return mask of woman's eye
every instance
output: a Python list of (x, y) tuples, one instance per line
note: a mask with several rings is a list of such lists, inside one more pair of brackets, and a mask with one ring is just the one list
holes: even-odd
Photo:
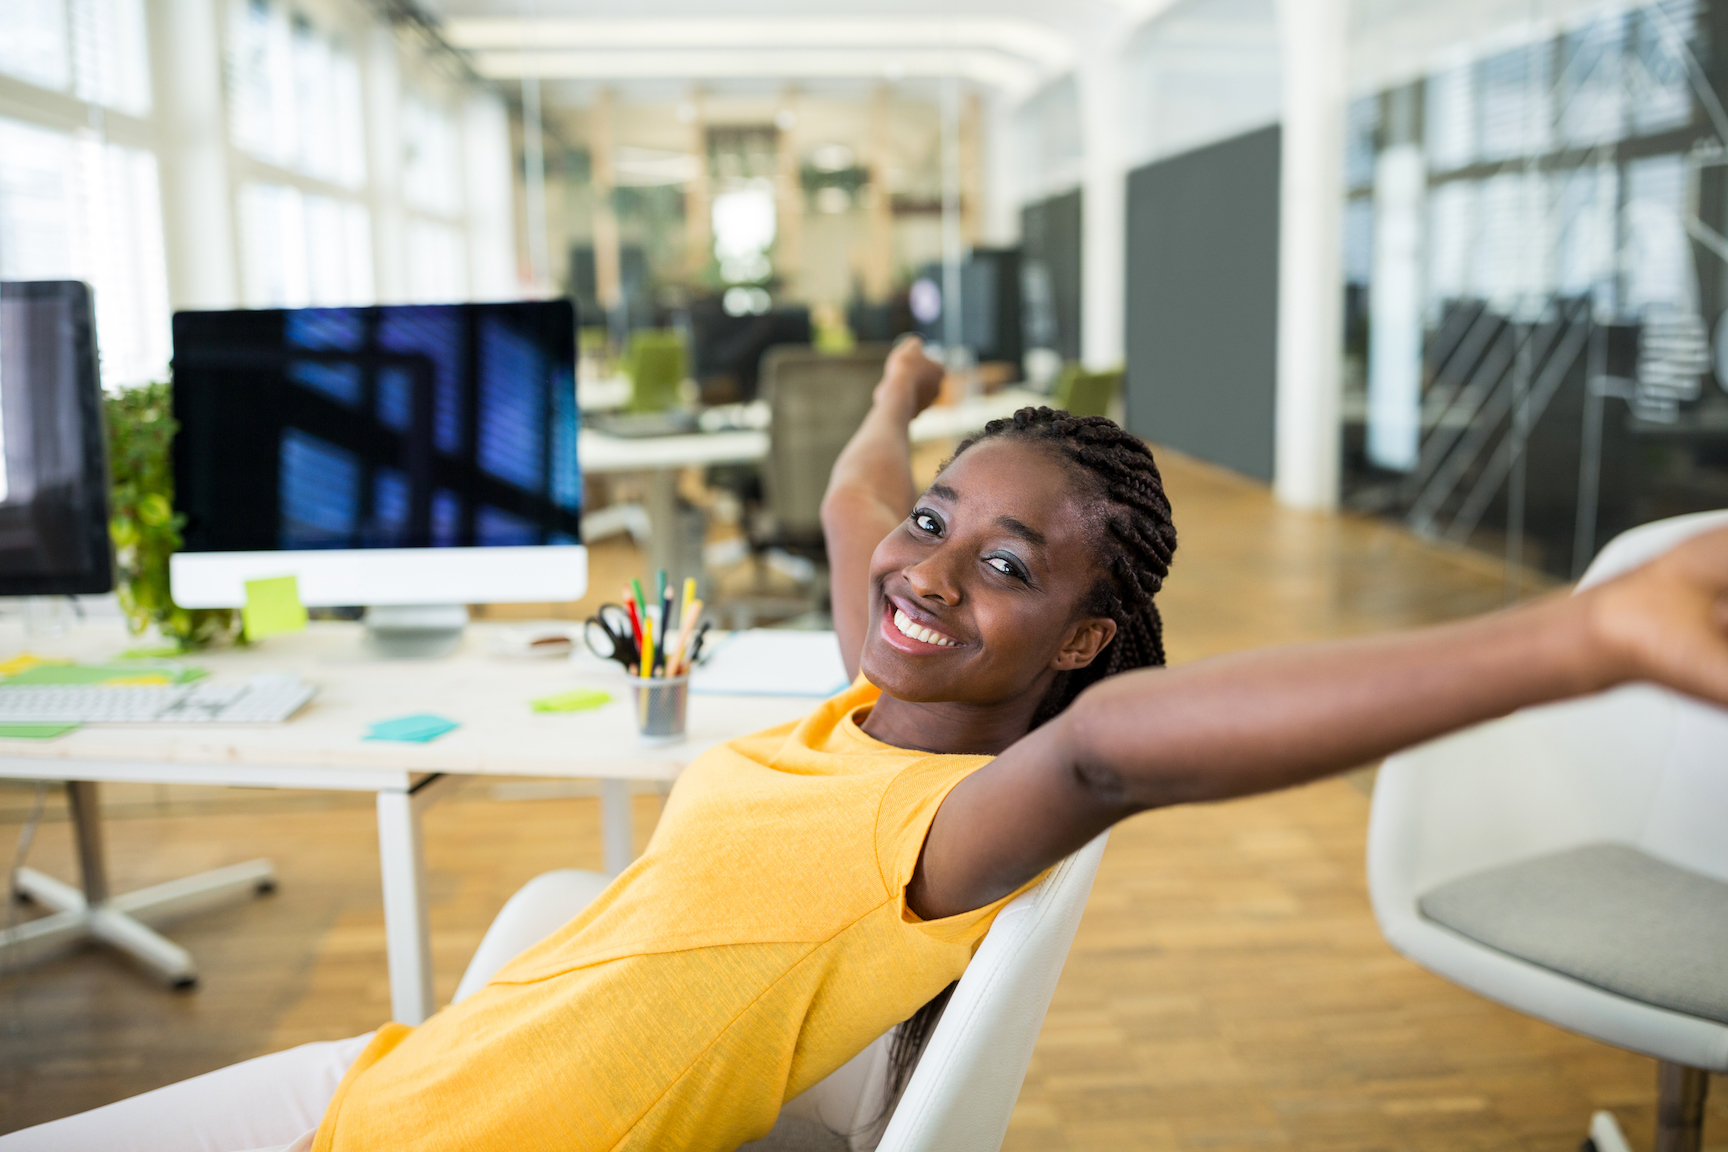
[(1011, 562), (1001, 557), (987, 557), (986, 563), (1001, 574), (1016, 578), (1024, 578), (1018, 568)]
[(935, 534), (939, 533), (941, 526), (939, 521), (932, 514), (925, 512), (915, 512), (912, 518), (915, 526), (926, 533)]

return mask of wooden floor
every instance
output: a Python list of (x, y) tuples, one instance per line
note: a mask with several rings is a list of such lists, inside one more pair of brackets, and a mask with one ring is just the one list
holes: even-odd
[[(1005, 1147), (1012, 1150), (1227, 1149), (1375, 1150), (1576, 1149), (1592, 1109), (1615, 1109), (1639, 1149), (1651, 1147), (1653, 1063), (1526, 1019), (1458, 990), (1395, 956), (1377, 935), (1361, 876), (1369, 774), (1354, 777), (1249, 801), (1147, 814), (1116, 830), (1035, 1055)], [(388, 1005), (373, 812), (368, 797), (218, 789), (109, 787), (104, 795), (114, 882), (123, 889), (262, 854), (275, 859), (283, 881), (276, 895), (181, 922), (172, 934), (197, 955), (204, 978), (194, 993), (171, 993), (96, 950), (0, 978), (0, 1132), (62, 1115), (290, 1044), (356, 1034), (386, 1019)], [(1280, 511), (1258, 485), (1164, 454), (1182, 542), (1163, 601), (1173, 662), (1258, 644), (1366, 632), (1491, 609), (1505, 603), (1508, 588), (1497, 564), (1420, 544), (1381, 522)], [(446, 999), (492, 914), (523, 881), (554, 866), (600, 866), (597, 802), (562, 785), (472, 782), (425, 817), (438, 994)], [(53, 795), (30, 863), (70, 878), (74, 868), (63, 803)], [(33, 795), (28, 788), (0, 787), (0, 852), (10, 856)], [(1709, 1147), (1728, 1150), (1728, 1088), (1716, 1081)], [(639, 835), (650, 830), (659, 800), (637, 797)], [(628, 569), (632, 556), (599, 556), (607, 571)]]

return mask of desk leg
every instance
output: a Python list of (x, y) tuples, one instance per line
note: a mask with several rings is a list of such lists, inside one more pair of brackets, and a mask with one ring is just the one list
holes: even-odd
[(90, 937), (130, 955), (175, 988), (191, 987), (196, 981), (196, 967), (190, 954), (148, 925), (214, 906), (238, 896), (271, 891), (277, 881), (269, 860), (259, 859), (171, 881), (118, 896), (112, 894), (106, 869), (97, 783), (68, 780), (67, 785), (82, 882), (82, 891), (28, 867), (17, 869), (10, 882), (14, 893), (52, 909), (54, 914), (0, 932), (0, 960), (36, 961)]
[(632, 810), (628, 782), (622, 779), (601, 779), (601, 804), (604, 870), (608, 876), (616, 876), (626, 869), (634, 858)]
[(409, 1025), (419, 1025), (432, 1013), (434, 1000), (420, 812), (412, 791), (380, 791), (377, 795), (378, 834), (392, 1012), (394, 1020)]

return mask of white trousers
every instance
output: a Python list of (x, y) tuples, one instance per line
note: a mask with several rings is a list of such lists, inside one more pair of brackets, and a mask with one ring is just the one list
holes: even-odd
[(0, 1137), (1, 1152), (305, 1152), (343, 1076), (371, 1038), (371, 1033), (342, 1041), (312, 1043), (243, 1062), (99, 1108)]

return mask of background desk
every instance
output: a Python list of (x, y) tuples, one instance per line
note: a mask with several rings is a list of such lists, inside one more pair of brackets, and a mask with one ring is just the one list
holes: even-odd
[[(647, 569), (677, 572), (692, 570), (676, 553), (677, 473), (684, 468), (762, 461), (769, 453), (772, 430), (743, 429), (634, 438), (619, 437), (584, 427), (579, 434), (579, 461), (584, 474), (647, 473), (650, 477), (647, 511), (651, 525)], [(970, 398), (953, 405), (928, 408), (913, 421), (909, 430), (912, 443), (959, 438), (977, 431), (991, 420), (1008, 416), (1020, 408), (1048, 403), (1048, 396), (1022, 389), (1006, 389), (997, 393)]]
[[(687, 742), (667, 748), (641, 747), (624, 676), (558, 659), (509, 658), (487, 654), (488, 625), (472, 625), (456, 655), (430, 661), (386, 661), (367, 654), (359, 625), (319, 622), (302, 633), (272, 638), (253, 648), (199, 654), (187, 660), (223, 678), (290, 670), (320, 687), (318, 696), (284, 726), (157, 725), (87, 727), (52, 741), (0, 740), (0, 777), (61, 781), (119, 781), (364, 791), (375, 792), (393, 1015), (403, 1023), (418, 1023), (434, 1010), (420, 813), (455, 777), (476, 775), (601, 778), (606, 868), (619, 872), (632, 858), (628, 780), (672, 781), (687, 763), (716, 743), (800, 717), (818, 703), (813, 698), (690, 696)], [(90, 623), (57, 640), (26, 642), (19, 627), (0, 628), (0, 653), (31, 652), (90, 660), (110, 658), (131, 643), (116, 623)], [(421, 711), (444, 715), (462, 726), (426, 745), (363, 740), (370, 723)], [(530, 700), (579, 685), (605, 688), (614, 702), (593, 711), (563, 714), (533, 713)]]

